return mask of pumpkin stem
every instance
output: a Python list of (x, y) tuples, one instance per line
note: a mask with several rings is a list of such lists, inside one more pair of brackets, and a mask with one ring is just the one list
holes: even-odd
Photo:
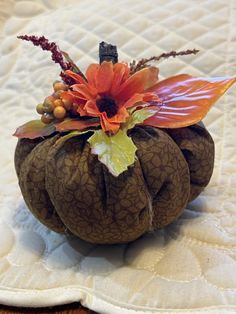
[(116, 63), (118, 62), (118, 58), (117, 47), (114, 45), (109, 44), (103, 41), (99, 45), (99, 60), (100, 64), (104, 61), (113, 61), (111, 62)]

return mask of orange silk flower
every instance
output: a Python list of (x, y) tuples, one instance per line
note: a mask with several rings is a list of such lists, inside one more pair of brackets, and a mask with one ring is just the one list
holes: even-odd
[(97, 64), (91, 64), (86, 71), (86, 80), (79, 75), (71, 71), (65, 71), (66, 75), (70, 76), (77, 83), (71, 86), (71, 90), (62, 93), (62, 97), (73, 103), (74, 110), (82, 116), (99, 117), (101, 126), (104, 131), (114, 134), (118, 131), (122, 123), (126, 121), (129, 116), (128, 108), (144, 104), (152, 109), (154, 114), (143, 122), (143, 124), (161, 128), (176, 128), (185, 127), (197, 123), (204, 118), (211, 107), (226, 91), (236, 81), (235, 77), (196, 78), (186, 74), (180, 74), (158, 82), (158, 69), (154, 67), (147, 67), (130, 75), (130, 71), (128, 65), (124, 63), (115, 63), (104, 61), (101, 65)]
[(126, 63), (118, 63), (114, 64), (111, 62), (105, 61), (101, 64), (91, 64), (86, 71), (86, 75), (87, 81), (77, 74), (69, 70), (65, 71), (66, 75), (74, 79), (75, 84), (71, 86), (71, 90), (63, 92), (62, 97), (71, 101), (75, 110), (82, 116), (99, 117), (102, 129), (107, 132), (115, 134), (119, 130), (121, 123), (125, 122), (129, 116), (128, 108), (133, 107), (139, 103), (151, 103), (159, 101), (159, 96), (151, 92), (145, 91), (158, 83), (158, 69), (154, 67), (147, 67), (131, 75), (130, 74), (130, 69)]

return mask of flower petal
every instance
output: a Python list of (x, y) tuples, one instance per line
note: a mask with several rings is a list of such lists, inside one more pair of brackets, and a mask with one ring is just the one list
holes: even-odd
[(76, 112), (79, 113), (80, 116), (87, 116), (87, 111), (83, 109), (84, 107), (84, 105), (79, 105), (78, 107), (77, 105)]
[(131, 76), (121, 85), (116, 94), (115, 97), (118, 100), (127, 100), (133, 96), (133, 94), (137, 93), (141, 93), (152, 86), (157, 83), (158, 77), (158, 68), (154, 67), (149, 67), (141, 70), (135, 73)]
[(84, 98), (80, 98), (82, 97), (80, 93), (73, 91), (66, 91), (61, 94), (61, 98), (69, 101), (72, 102), (72, 110), (74, 113), (78, 111), (77, 110), (78, 106), (83, 108), (87, 101), (88, 100), (83, 97)]
[(96, 102), (92, 100), (88, 100), (90, 101), (87, 101), (83, 108), (83, 110), (85, 110), (87, 115), (90, 116), (98, 116), (100, 115), (100, 111), (98, 109), (96, 105)]
[(128, 65), (125, 63), (116, 63), (115, 65), (114, 63), (113, 70), (114, 73), (112, 85), (111, 87), (110, 94), (113, 96), (119, 88), (122, 83), (123, 83), (128, 79), (129, 75), (129, 70), (130, 72)]
[(74, 79), (76, 83), (84, 84), (88, 84), (87, 83), (83, 77), (81, 75), (77, 74), (70, 70), (66, 70), (65, 73), (66, 75)]
[(114, 123), (118, 123), (125, 122), (126, 120), (129, 116), (129, 114), (126, 108), (124, 107), (120, 107), (117, 113), (117, 114), (110, 118), (108, 118), (108, 121)]
[(100, 65), (97, 75), (97, 89), (98, 93), (108, 93), (111, 87), (111, 86), (113, 79), (113, 64), (110, 60), (109, 62), (105, 61)]
[(97, 79), (98, 71), (100, 67), (100, 65), (98, 64), (90, 64), (86, 71), (86, 75), (89, 85), (95, 87), (96, 89), (97, 85)]
[(153, 93), (148, 93), (140, 94), (136, 93), (138, 94), (134, 94), (130, 99), (125, 102), (122, 106), (126, 108), (129, 108), (135, 105), (136, 103), (141, 102), (158, 101), (160, 101), (159, 97)]
[(73, 92), (67, 91), (63, 91), (65, 92), (62, 92), (60, 96), (61, 96), (62, 99), (67, 100), (71, 102), (74, 102), (75, 96)]
[(226, 77), (204, 78), (196, 78), (185, 74), (172, 77), (162, 81), (149, 90), (155, 92), (160, 97), (162, 104), (157, 114), (145, 120), (144, 124), (150, 125), (162, 128), (177, 128), (191, 125), (196, 123), (203, 119), (211, 107), (227, 90), (232, 84), (236, 82), (236, 77)]
[(120, 123), (111, 122), (109, 118), (107, 116), (106, 112), (102, 112), (100, 115), (100, 119), (102, 128), (104, 132), (110, 132), (114, 134), (118, 131), (120, 127)]
[(97, 97), (97, 93), (96, 89), (92, 88), (88, 85), (80, 84), (76, 84), (71, 86), (71, 88), (78, 93), (77, 96), (79, 96), (83, 99), (93, 99)]
[(81, 131), (87, 128), (92, 127), (98, 126), (100, 125), (99, 121), (95, 121), (95, 119), (81, 120), (69, 119), (67, 119), (59, 123), (55, 124), (56, 130), (60, 132), (75, 130), (77, 130)]

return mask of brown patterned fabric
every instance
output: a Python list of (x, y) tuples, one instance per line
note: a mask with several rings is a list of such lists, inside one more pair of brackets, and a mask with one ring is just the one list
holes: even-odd
[(17, 146), (15, 152), (14, 160), (15, 162), (15, 167), (17, 175), (18, 176), (19, 176), (20, 170), (20, 168), (23, 162), (27, 156), (37, 144), (39, 144), (44, 139), (38, 138), (33, 140), (27, 139), (20, 139), (22, 140), (18, 141)]
[(110, 174), (105, 166), (99, 162), (97, 156), (90, 153), (90, 147), (88, 141), (89, 133), (69, 139), (64, 142), (58, 140), (61, 136), (55, 135), (44, 140), (19, 140), (15, 151), (15, 164), (21, 190), (27, 205), (34, 215), (49, 228), (57, 232), (65, 233), (69, 232), (89, 242), (102, 244), (123, 243), (133, 241), (148, 231), (163, 227), (174, 221), (183, 211), (187, 203), (198, 195), (208, 183), (212, 174), (214, 159), (214, 144), (209, 134), (204, 127), (196, 125), (191, 127), (172, 130), (164, 130), (146, 126), (138, 126), (131, 130), (129, 134), (137, 147), (137, 159), (134, 165), (117, 177)]
[(186, 160), (187, 160), (190, 172), (190, 181), (191, 181), (189, 202), (196, 198), (203, 190), (208, 184), (212, 175), (213, 170), (214, 166), (214, 158), (215, 154), (214, 149), (214, 143), (212, 138), (202, 123), (201, 124), (192, 126), (185, 128), (173, 129), (169, 129), (168, 133), (180, 148)]
[[(25, 157), (20, 166), (19, 183), (23, 196), (27, 205), (31, 211), (41, 222), (54, 231), (63, 233), (66, 229), (61, 220), (58, 216), (52, 204), (46, 189), (45, 188), (45, 164), (47, 153), (50, 148), (55, 142), (58, 138), (58, 136), (55, 136), (37, 144), (35, 145), (37, 146), (31, 145), (32, 151)], [(16, 154), (15, 156), (16, 164), (18, 164), (18, 157), (21, 157), (20, 154), (21, 145), (18, 142), (18, 149), (16, 149)], [(21, 153), (24, 154), (26, 150), (22, 149)], [(22, 145), (27, 145), (26, 142), (23, 141)]]

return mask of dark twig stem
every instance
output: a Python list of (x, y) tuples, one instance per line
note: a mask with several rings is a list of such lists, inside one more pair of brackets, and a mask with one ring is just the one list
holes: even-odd
[(162, 59), (166, 59), (170, 57), (182, 56), (185, 55), (196, 54), (200, 51), (196, 49), (190, 50), (189, 49), (185, 51), (178, 51), (180, 52), (173, 51), (166, 53), (162, 53), (161, 55), (157, 56), (153, 56), (149, 58), (144, 58), (137, 62), (137, 65), (135, 60), (133, 60), (130, 64), (130, 66), (131, 74), (144, 68), (145, 67), (147, 67), (149, 62), (154, 61), (156, 62)]

